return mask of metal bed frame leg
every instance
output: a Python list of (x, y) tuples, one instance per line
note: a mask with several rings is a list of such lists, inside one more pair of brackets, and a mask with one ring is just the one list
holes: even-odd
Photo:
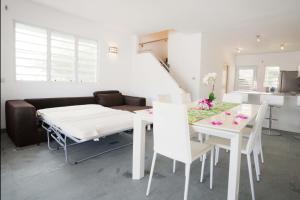
[[(60, 148), (64, 149), (65, 161), (66, 163), (71, 164), (77, 164), (86, 160), (102, 155), (109, 152), (113, 151), (129, 146), (133, 144), (132, 142), (109, 149), (94, 155), (89, 156), (79, 160), (74, 161), (70, 161), (69, 159), (68, 152), (68, 146), (71, 146), (76, 145), (81, 143), (72, 143), (68, 145), (68, 138), (66, 134), (62, 134), (57, 130), (50, 127), (46, 127), (43, 123), (42, 126), (47, 132), (47, 139), (48, 149), (51, 151), (59, 150)], [(55, 148), (51, 147), (50, 141), (50, 137), (52, 137), (57, 143), (57, 148)]]
[(68, 158), (67, 144), (67, 137), (65, 134), (64, 141), (64, 148), (65, 158), (65, 162), (69, 163)]
[(47, 139), (48, 149), (52, 151), (59, 150), (59, 147), (53, 148), (52, 146), (51, 148), (50, 140), (50, 136), (51, 132), (50, 134), (51, 130), (47, 130)]

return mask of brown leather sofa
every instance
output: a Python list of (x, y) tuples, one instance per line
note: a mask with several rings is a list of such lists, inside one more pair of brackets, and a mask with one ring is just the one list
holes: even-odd
[(109, 91), (98, 91), (94, 93), (94, 96), (90, 97), (75, 97), (53, 98), (26, 99), (22, 100), (10, 100), (6, 101), (5, 109), (6, 117), (6, 127), (8, 135), (16, 146), (20, 147), (33, 144), (37, 144), (41, 142), (46, 141), (46, 135), (44, 131), (41, 127), (39, 122), (36, 116), (36, 110), (40, 109), (56, 107), (76, 105), (93, 104), (99, 104), (110, 107), (116, 109), (132, 111), (150, 108), (146, 104), (145, 98), (122, 95), (119, 91), (113, 90)]

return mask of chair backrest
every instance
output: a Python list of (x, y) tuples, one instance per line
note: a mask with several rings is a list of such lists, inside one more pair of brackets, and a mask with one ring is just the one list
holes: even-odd
[(263, 122), (268, 106), (267, 102), (262, 102), (264, 103), (260, 105), (257, 116), (256, 116), (253, 128), (252, 129), (251, 134), (250, 134), (246, 149), (249, 152), (251, 152), (253, 149), (255, 145), (255, 141), (259, 138), (257, 137), (261, 137), (261, 134)]
[(225, 93), (223, 96), (223, 97), (222, 101), (225, 102), (232, 103), (236, 103), (240, 104), (243, 103), (243, 95), (242, 95), (238, 93)]
[(186, 92), (183, 92), (181, 95), (181, 99), (182, 103), (188, 105), (192, 103), (191, 96), (191, 94)]
[(191, 149), (189, 127), (188, 120), (187, 107), (183, 104), (172, 104), (157, 102), (153, 102), (153, 123), (154, 147), (154, 151), (158, 153), (173, 159), (183, 162), (191, 162)]
[(281, 106), (284, 104), (284, 96), (280, 95), (277, 95), (268, 94), (264, 95), (261, 95), (260, 97), (260, 101), (261, 103), (265, 101), (270, 105)]
[(171, 95), (167, 94), (160, 94), (157, 96), (157, 100), (160, 102), (171, 103), (172, 100)]
[(173, 100), (170, 94), (161, 94), (157, 95), (157, 101), (161, 102), (170, 103), (175, 103), (175, 102), (177, 103), (184, 104), (188, 105), (192, 103), (191, 97), (190, 93), (183, 92), (180, 94), (180, 98), (178, 102), (174, 101)]

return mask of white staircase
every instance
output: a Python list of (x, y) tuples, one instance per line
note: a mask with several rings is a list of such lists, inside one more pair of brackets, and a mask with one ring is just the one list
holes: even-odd
[(156, 56), (150, 51), (145, 52), (141, 52), (137, 54), (134, 63), (134, 70), (132, 82), (132, 90), (135, 95), (140, 95), (146, 97), (148, 102), (147, 103), (148, 105), (152, 103), (153, 100), (156, 100), (158, 95), (165, 94), (171, 95), (172, 101), (180, 103), (181, 102), (185, 102), (189, 94), (182, 89), (170, 73), (170, 67), (163, 61)]

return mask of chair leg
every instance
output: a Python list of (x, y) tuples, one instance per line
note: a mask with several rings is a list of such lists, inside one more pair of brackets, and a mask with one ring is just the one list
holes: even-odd
[[(204, 143), (204, 138), (202, 133), (198, 133), (198, 139), (202, 145), (203, 141)], [(202, 163), (203, 158), (201, 155), (200, 160)]]
[(184, 196), (184, 200), (187, 200), (188, 194), (189, 183), (190, 169), (190, 164), (185, 164), (185, 183)]
[(260, 169), (259, 165), (258, 154), (257, 150), (255, 150), (253, 151), (254, 165), (255, 163), (256, 177), (257, 181), (260, 181), (260, 176), (259, 178), (260, 173)]
[(259, 150), (262, 164), (263, 162), (264, 164), (264, 160), (262, 146), (262, 142), (260, 138), (259, 141)]
[(216, 166), (219, 160), (219, 152), (220, 148), (219, 147), (215, 147), (215, 166)]
[(213, 187), (213, 175), (214, 161), (214, 149), (212, 149), (211, 152), (210, 167), (210, 189), (214, 188)]
[(173, 160), (173, 173), (177, 172), (176, 171), (176, 160)]
[(150, 191), (151, 184), (154, 170), (156, 158), (157, 157), (157, 153), (155, 152), (154, 152), (151, 166), (150, 175), (149, 177), (147, 189), (146, 196), (148, 196)]
[(203, 181), (204, 168), (205, 166), (206, 154), (204, 154), (202, 160), (201, 172), (200, 179), (201, 184)]
[(249, 174), (250, 186), (251, 190), (252, 200), (255, 200), (254, 188), (253, 177), (252, 172), (251, 159), (250, 154), (247, 154), (247, 158), (248, 168)]

